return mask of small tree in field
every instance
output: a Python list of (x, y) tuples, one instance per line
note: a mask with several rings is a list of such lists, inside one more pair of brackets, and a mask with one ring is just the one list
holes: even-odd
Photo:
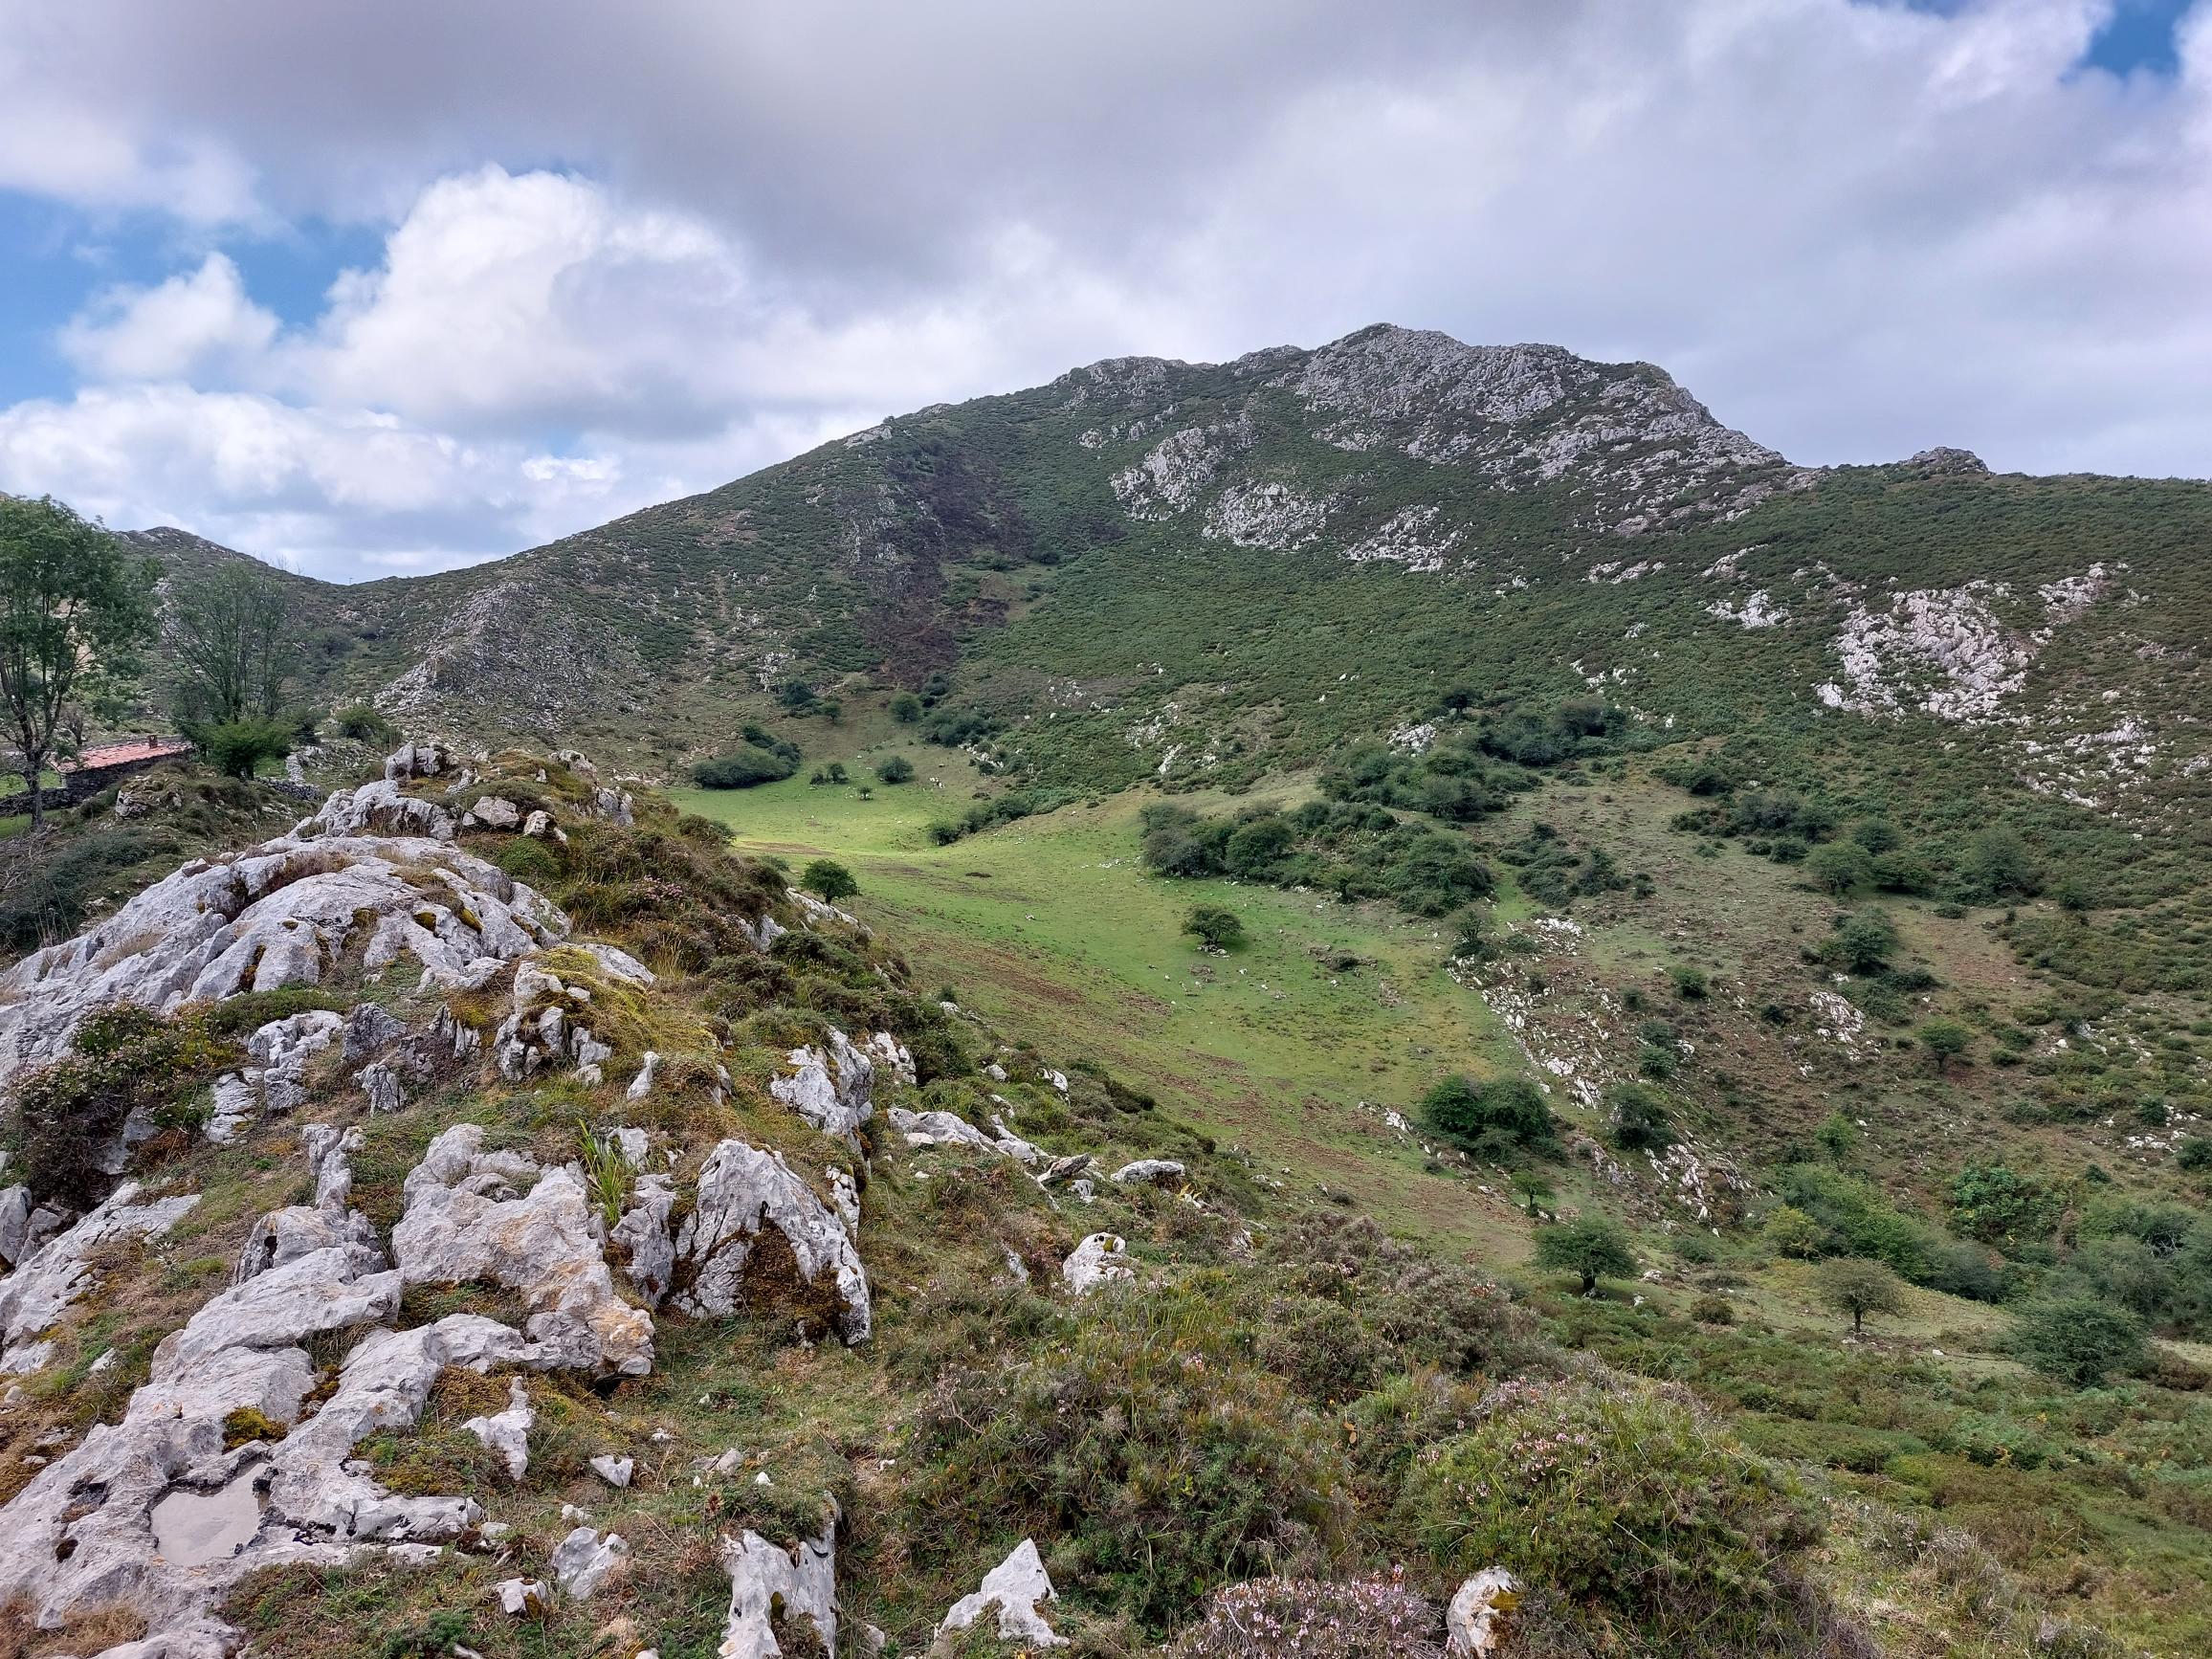
[(1246, 935), (1241, 919), (1227, 907), (1215, 904), (1199, 904), (1190, 909), (1182, 931), (1196, 938), (1207, 948), (1225, 951), (1244, 942)]
[(1892, 1271), (1873, 1261), (1847, 1257), (1828, 1260), (1819, 1272), (1820, 1293), (1826, 1305), (1852, 1317), (1854, 1334), (1861, 1333), (1866, 1314), (1901, 1315), (1905, 1310), (1904, 1288)]
[(874, 769), (877, 779), (886, 784), (896, 785), (910, 781), (915, 776), (915, 768), (911, 761), (902, 756), (893, 755), (878, 763)]
[(1539, 1269), (1576, 1273), (1584, 1295), (1593, 1292), (1601, 1276), (1623, 1277), (1634, 1272), (1635, 1257), (1623, 1231), (1614, 1224), (1601, 1217), (1586, 1217), (1547, 1227), (1537, 1233), (1533, 1261)]
[(801, 885), (830, 903), (859, 894), (858, 882), (845, 866), (830, 859), (817, 859), (808, 863), (802, 872)]
[(1515, 1174), (1514, 1185), (1524, 1201), (1525, 1212), (1530, 1219), (1537, 1219), (1540, 1216), (1542, 1204), (1555, 1198), (1554, 1188), (1542, 1175), (1533, 1170), (1525, 1170)]
[(1947, 1073), (1953, 1062), (1964, 1056), (1972, 1043), (1972, 1032), (1962, 1024), (1954, 1020), (1938, 1018), (1925, 1023), (1916, 1029), (1915, 1035), (1938, 1074)]

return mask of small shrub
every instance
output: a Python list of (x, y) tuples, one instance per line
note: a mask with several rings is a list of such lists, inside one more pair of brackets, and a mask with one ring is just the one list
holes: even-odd
[(897, 785), (910, 781), (915, 775), (914, 763), (902, 755), (892, 755), (879, 762), (874, 769), (876, 779), (887, 785)]
[(1175, 1659), (1430, 1659), (1442, 1651), (1436, 1636), (1441, 1622), (1436, 1607), (1406, 1587), (1397, 1573), (1342, 1582), (1269, 1578), (1223, 1587), (1208, 1598), (1198, 1623), (1183, 1633), (1170, 1651)]
[(263, 760), (280, 760), (292, 751), (295, 730), (293, 722), (279, 719), (246, 718), (241, 719), (196, 726), (188, 733), (208, 763), (225, 776), (251, 780)]
[(1701, 970), (1686, 965), (1677, 965), (1670, 970), (1670, 978), (1676, 995), (1683, 1000), (1692, 1001), (1702, 1000), (1708, 995), (1709, 984), (1706, 974)]
[(2142, 1325), (2133, 1315), (2097, 1295), (2079, 1294), (2049, 1298), (2024, 1311), (2014, 1328), (2011, 1344), (2015, 1357), (2040, 1374), (2082, 1389), (2097, 1384), (2115, 1372), (2131, 1376), (2143, 1369), (2147, 1358)]

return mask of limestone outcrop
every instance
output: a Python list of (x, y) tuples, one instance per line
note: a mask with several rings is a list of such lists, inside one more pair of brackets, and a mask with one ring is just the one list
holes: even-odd
[(129, 899), (111, 918), (72, 940), (33, 953), (0, 976), (0, 1086), (22, 1070), (66, 1054), (83, 1015), (109, 1003), (131, 1003), (166, 1013), (185, 1003), (321, 983), (341, 959), (357, 954), (365, 971), (378, 974), (411, 959), (427, 984), (453, 988), (479, 986), (509, 961), (566, 937), (569, 922), (556, 907), (494, 866), (433, 837), (325, 833), (318, 818), (280, 837), (221, 860), (196, 858)]
[(653, 1356), (651, 1316), (621, 1301), (595, 1234), (584, 1180), (572, 1165), (544, 1171), (520, 1154), (482, 1151), (482, 1126), (464, 1122), (438, 1135), (405, 1182), (406, 1211), (393, 1232), (391, 1250), (407, 1283), (495, 1282), (520, 1292), (532, 1312), (524, 1329), (530, 1340), (560, 1352), (570, 1365), (628, 1375), (645, 1375)]
[(719, 1143), (700, 1170), (694, 1211), (682, 1224), (675, 1250), (679, 1286), (672, 1305), (693, 1315), (728, 1316), (744, 1303), (746, 1275), (766, 1234), (774, 1232), (788, 1250), (799, 1278), (809, 1288), (830, 1291), (839, 1306), (831, 1325), (849, 1344), (864, 1342), (872, 1331), (870, 1292), (864, 1269), (844, 1224), (777, 1153), (760, 1150), (740, 1139), (724, 1139)]

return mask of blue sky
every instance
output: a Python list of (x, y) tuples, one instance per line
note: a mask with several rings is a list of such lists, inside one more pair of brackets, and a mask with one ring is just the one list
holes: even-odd
[(1946, 441), (2016, 470), (2212, 474), (2212, 0), (1402, 0), (1356, 17), (1329, 0), (1129, 0), (1116, 9), (1040, 9), (1005, 0), (761, 10), (666, 0), (612, 31), (590, 0), (540, 0), (523, 33), (492, 10), (403, 0), (365, 10), (238, 0), (211, 11), (140, 0), (0, 1), (0, 489), (56, 493), (123, 526), (168, 521), (317, 573), (348, 580), (498, 555), (735, 476), (893, 411), (1034, 383), (1107, 354), (1221, 357), (1285, 341), (1313, 344), (1379, 319), (1664, 364), (1728, 421), (1804, 462), (1876, 461)]

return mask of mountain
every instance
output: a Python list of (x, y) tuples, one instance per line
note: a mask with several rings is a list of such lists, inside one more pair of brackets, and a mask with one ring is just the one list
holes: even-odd
[[(1879, 467), (1804, 469), (1723, 426), (1659, 369), (1385, 328), (1217, 365), (1117, 359), (1029, 391), (905, 415), (737, 482), (486, 566), (343, 588), (288, 576), (312, 704), (374, 697), (412, 739), (393, 755), (335, 736), (297, 755), (313, 789), (166, 765), (1, 844), (0, 978), (0, 1632), (42, 1659), (204, 1612), (203, 1650), (328, 1659), (373, 1626), (395, 1654), (777, 1651), (870, 1650), (1036, 1651), (1035, 1616), (1095, 1655), (1256, 1653), (1290, 1626), (1315, 1659), (1437, 1651), (1444, 1603), (1485, 1567), (1519, 1577), (1507, 1653), (2184, 1655), (2212, 1648), (2212, 768), (2202, 719), (2212, 491), (2197, 482), (2000, 476), (1956, 449)], [(1060, 1601), (1016, 1600), (996, 1631), (936, 1635), (946, 1612), (1048, 1572)], [(144, 1542), (180, 1514), (234, 1554), (183, 1568)], [(238, 556), (174, 531), (136, 539), (181, 574)]]

